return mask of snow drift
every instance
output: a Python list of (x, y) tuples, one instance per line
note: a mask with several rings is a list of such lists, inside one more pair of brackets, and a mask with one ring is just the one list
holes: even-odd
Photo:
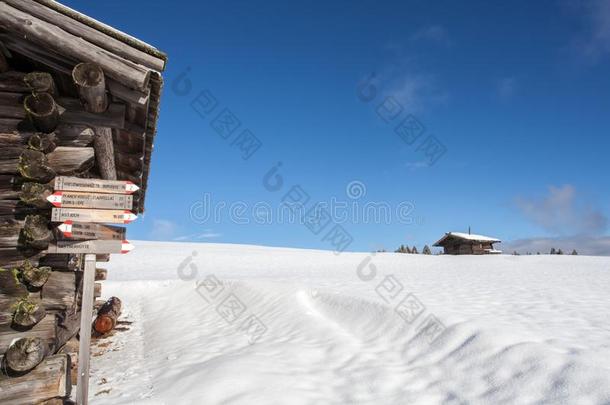
[[(610, 404), (610, 259), (597, 257), (545, 256), (431, 256), (384, 253), (345, 253), (337, 256), (331, 252), (234, 245), (138, 242), (133, 253), (112, 259), (103, 293), (120, 297), (125, 305), (123, 319), (132, 323), (93, 349), (91, 392), (95, 404), (479, 404)], [(439, 322), (431, 334), (428, 325), (430, 319)]]

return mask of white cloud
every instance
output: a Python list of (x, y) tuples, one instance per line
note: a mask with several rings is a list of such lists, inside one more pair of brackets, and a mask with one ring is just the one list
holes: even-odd
[(565, 185), (560, 187), (549, 186), (547, 195), (541, 198), (517, 198), (516, 204), (527, 219), (540, 226), (547, 231), (557, 235), (600, 235), (608, 228), (608, 218), (599, 210), (586, 203), (577, 195), (576, 190), (572, 185)]

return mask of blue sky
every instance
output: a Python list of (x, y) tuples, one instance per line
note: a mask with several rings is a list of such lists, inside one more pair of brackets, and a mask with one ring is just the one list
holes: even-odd
[[(610, 254), (608, 230), (610, 119), (610, 3), (606, 1), (373, 1), (311, 1), (306, 3), (233, 1), (177, 2), (173, 3), (135, 1), (65, 2), (70, 6), (152, 44), (170, 55), (148, 193), (146, 214), (128, 228), (131, 239), (180, 240), (334, 249), (326, 233), (338, 225), (352, 240), (346, 250), (395, 249), (400, 243), (421, 247), (437, 240), (446, 231), (465, 231), (493, 235), (505, 241), (503, 249), (546, 250), (550, 245), (597, 254)], [(333, 216), (329, 226), (316, 233), (304, 225), (277, 218), (284, 197), (296, 185), (310, 197), (305, 208), (319, 201), (345, 203), (358, 212)], [(264, 177), (279, 161), (283, 187), (276, 192), (264, 185)], [(364, 215), (381, 206), (390, 208), (390, 224)], [(219, 122), (226, 120), (226, 108), (241, 125), (216, 131)], [(404, 120), (411, 125), (403, 140), (396, 129)], [(221, 210), (220, 218), (206, 220), (203, 210)], [(244, 150), (254, 135), (261, 148)], [(396, 210), (407, 207), (400, 218)]]

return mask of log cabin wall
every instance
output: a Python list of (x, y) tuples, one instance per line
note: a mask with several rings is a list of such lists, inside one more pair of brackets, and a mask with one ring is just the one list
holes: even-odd
[[(53, 1), (43, 0), (0, 0), (0, 363), (0, 404), (40, 403), (52, 400), (61, 402), (70, 395), (79, 344), (74, 344), (80, 321), (79, 301), (82, 290), (82, 255), (46, 253), (48, 245), (59, 237), (51, 220), (51, 205), (46, 199), (53, 191), (52, 184), (54, 177), (62, 175), (90, 178), (128, 180), (140, 187), (133, 197), (135, 213), (143, 213), (163, 80), (161, 75), (167, 59), (163, 53), (138, 40)], [(99, 268), (95, 280), (106, 279), (106, 271)], [(95, 296), (101, 296), (101, 285), (96, 283)], [(107, 255), (99, 255), (98, 261), (107, 261)]]

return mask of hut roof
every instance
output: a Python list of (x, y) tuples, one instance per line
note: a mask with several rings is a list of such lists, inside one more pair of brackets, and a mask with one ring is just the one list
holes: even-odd
[(119, 179), (132, 181), (141, 188), (134, 197), (134, 211), (140, 213), (144, 211), (144, 201), (150, 169), (150, 163), (157, 123), (159, 105), (163, 81), (161, 73), (165, 68), (168, 56), (153, 47), (131, 36), (54, 1), (48, 0), (3, 0), (0, 4), (0, 45), (5, 45), (1, 50), (32, 64), (28, 68), (50, 72), (62, 86), (70, 86), (72, 68), (82, 62), (98, 63), (107, 77), (106, 84), (113, 103), (122, 108), (123, 113), (119, 120), (112, 121), (113, 137), (117, 175)]
[(498, 243), (502, 241), (495, 238), (482, 235), (472, 234), (457, 232), (448, 232), (439, 240), (432, 246), (443, 246), (447, 240), (453, 239), (454, 240), (460, 240), (474, 242), (485, 242)]

